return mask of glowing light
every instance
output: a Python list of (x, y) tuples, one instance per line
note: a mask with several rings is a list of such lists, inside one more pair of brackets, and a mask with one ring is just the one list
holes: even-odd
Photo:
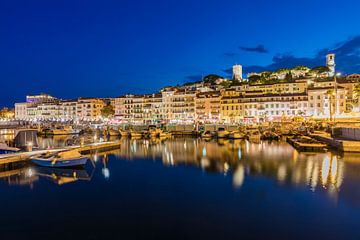
[(109, 169), (107, 168), (103, 168), (102, 171), (102, 173), (104, 177), (106, 180), (109, 179), (110, 175)]
[(322, 185), (325, 187), (327, 183), (328, 178), (330, 170), (330, 160), (329, 156), (326, 156), (323, 161), (322, 164), (321, 171), (321, 175)]
[(334, 183), (332, 184), (336, 183), (336, 179), (338, 167), (338, 161), (336, 156), (335, 155), (332, 161), (331, 168), (331, 183)]
[(239, 165), (234, 173), (233, 180), (233, 186), (237, 188), (239, 188), (243, 185), (245, 177), (245, 170), (243, 166), (241, 165)]
[(206, 149), (207, 148), (203, 147), (202, 152), (202, 156), (205, 157), (206, 157), (207, 151), (206, 153)]

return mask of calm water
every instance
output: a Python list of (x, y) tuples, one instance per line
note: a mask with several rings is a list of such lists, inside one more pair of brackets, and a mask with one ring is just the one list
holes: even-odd
[[(191, 138), (162, 141), (132, 140), (124, 141), (120, 150), (91, 156), (95, 163), (95, 169), (90, 163), (83, 169), (53, 171), (49, 169), (40, 169), (30, 165), (4, 166), (0, 172), (0, 202), (2, 207), (0, 229), (0, 239), (264, 239), (360, 239), (360, 155), (339, 156), (331, 153), (309, 154), (300, 154), (289, 145), (282, 142), (273, 142), (251, 143), (244, 141), (235, 141), (205, 142)], [(38, 143), (63, 144), (58, 140), (47, 139)]]

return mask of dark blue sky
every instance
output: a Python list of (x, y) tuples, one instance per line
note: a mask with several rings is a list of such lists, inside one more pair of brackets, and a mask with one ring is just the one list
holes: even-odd
[(235, 63), (245, 65), (245, 71), (257, 71), (288, 66), (301, 63), (312, 65), (323, 64), (323, 54), (330, 51), (336, 52), (338, 56), (337, 62), (339, 70), (349, 72), (359, 71), (360, 29), (359, 21), (360, 5), (359, 1), (336, 1), (310, 0), (292, 1), (288, 0), (270, 1), (266, 0), (238, 1), (151, 0), (85, 1), (14, 1), (0, 1), (0, 70), (1, 92), (0, 105), (11, 105), (16, 101), (23, 101), (26, 94), (46, 92), (62, 98), (70, 98), (80, 96), (117, 96), (128, 92), (143, 93), (155, 91), (166, 85), (173, 85), (198, 78), (202, 75), (213, 73), (228, 76), (227, 70)]

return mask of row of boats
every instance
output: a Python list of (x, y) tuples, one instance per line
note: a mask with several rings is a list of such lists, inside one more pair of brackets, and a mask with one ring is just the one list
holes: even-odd
[(147, 130), (137, 131), (133, 129), (126, 130), (120, 129), (116, 129), (110, 128), (112, 129), (105, 129), (104, 131), (104, 135), (111, 136), (131, 137), (132, 138), (167, 138), (172, 136), (172, 134), (159, 128), (150, 128)]
[(228, 131), (224, 128), (220, 128), (216, 131), (204, 131), (201, 135), (201, 137), (205, 139), (216, 138), (238, 139), (242, 139), (257, 140), (265, 139), (278, 140), (281, 136), (271, 131), (265, 131), (261, 133), (258, 128), (254, 127), (254, 128), (239, 129), (239, 130), (232, 131)]

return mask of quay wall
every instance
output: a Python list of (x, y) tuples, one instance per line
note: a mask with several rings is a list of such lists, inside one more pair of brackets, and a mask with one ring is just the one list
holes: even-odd
[(340, 128), (339, 131), (341, 137), (347, 139), (351, 140), (360, 141), (360, 128)]

